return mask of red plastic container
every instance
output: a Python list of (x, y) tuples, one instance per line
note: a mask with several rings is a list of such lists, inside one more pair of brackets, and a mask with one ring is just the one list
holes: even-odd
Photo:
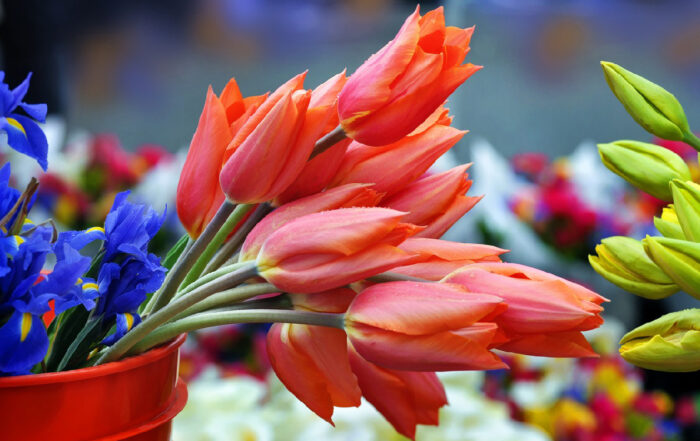
[(187, 399), (186, 385), (178, 377), (179, 348), (185, 340), (184, 334), (169, 343), (140, 355), (100, 366), (64, 372), (0, 378), (0, 438), (4, 441), (94, 441), (130, 440), (135, 441), (170, 441), (172, 418), (182, 410)]

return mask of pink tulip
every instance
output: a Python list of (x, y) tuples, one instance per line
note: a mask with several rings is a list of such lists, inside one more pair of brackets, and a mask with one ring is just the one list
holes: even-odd
[(291, 221), (268, 236), (257, 256), (256, 263), (259, 275), (283, 291), (301, 293), (322, 291), (345, 285), (389, 270), (394, 267), (406, 265), (420, 261), (422, 256), (407, 253), (397, 248), (400, 243), (420, 230), (418, 226), (400, 222), (405, 213), (385, 208), (345, 208), (306, 215)]
[(425, 176), (409, 184), (399, 192), (382, 201), (382, 206), (408, 212), (406, 221), (419, 225), (425, 225), (426, 229), (417, 234), (420, 237), (439, 238), (458, 220), (482, 198), (464, 196), (471, 186), (472, 181), (468, 179), (466, 171), (471, 164), (466, 164), (442, 173)]
[(458, 142), (466, 132), (458, 130), (440, 123), (436, 123), (422, 132), (404, 138), (392, 144), (379, 147), (372, 147), (355, 142), (351, 143), (346, 152), (343, 161), (330, 186), (336, 186), (348, 183), (369, 183), (374, 184), (373, 189), (379, 192), (386, 193), (388, 197), (398, 192), (425, 173), (432, 164), (443, 154)]
[(242, 247), (240, 257), (240, 261), (254, 260), (268, 236), (289, 222), (304, 215), (342, 208), (359, 207), (374, 207), (382, 196), (370, 189), (367, 184), (348, 184), (296, 200), (281, 206), (273, 211), (260, 221), (248, 235)]
[(596, 356), (580, 332), (598, 327), (603, 321), (599, 314), (604, 309), (599, 305), (607, 299), (577, 284), (539, 270), (516, 264), (487, 262), (472, 264), (452, 273), (443, 279), (443, 283), (458, 284), (477, 295), (484, 293), (501, 297), (508, 306), (507, 310), (493, 320), (504, 330), (509, 342), (495, 346), (502, 349), (531, 355), (560, 356), (567, 357)]
[(505, 364), (495, 355), (487, 350), (496, 335), (499, 328), (491, 321), (505, 309), (505, 305), (499, 297), (485, 294), (470, 293), (457, 285), (409, 282), (390, 282), (373, 285), (363, 290), (353, 301), (347, 311), (345, 321), (347, 334), (353, 346), (364, 359), (385, 368), (416, 371), (475, 370), (504, 368)]
[(481, 262), (500, 262), (499, 255), (508, 251), (489, 245), (463, 243), (434, 239), (413, 237), (403, 242), (399, 247), (406, 252), (424, 255), (427, 260), (411, 265), (392, 269), (393, 272), (428, 280), (438, 281), (450, 273), (472, 263)]

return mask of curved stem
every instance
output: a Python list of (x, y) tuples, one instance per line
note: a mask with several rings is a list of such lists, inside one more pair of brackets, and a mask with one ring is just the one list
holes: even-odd
[(182, 289), (176, 293), (173, 299), (176, 299), (211, 281), (227, 274), (247, 264), (249, 262), (238, 262), (224, 267), (214, 272), (205, 275), (196, 280)]
[(194, 242), (181, 256), (173, 267), (167, 274), (162, 286), (153, 296), (151, 300), (144, 310), (144, 312), (149, 313), (156, 312), (165, 306), (172, 298), (192, 267), (203, 253), (220, 228), (226, 221), (234, 210), (236, 205), (226, 199), (219, 208), (215, 215), (198, 238)]
[(347, 138), (347, 134), (344, 131), (340, 125), (334, 129), (316, 142), (315, 146), (308, 160), (310, 160), (327, 150), (337, 143)]
[(237, 270), (203, 285), (162, 308), (151, 315), (125, 335), (106, 351), (97, 361), (97, 365), (117, 360), (136, 344), (143, 339), (156, 328), (193, 305), (213, 294), (237, 286), (258, 273), (254, 263), (250, 261), (248, 265), (242, 267)]
[(205, 274), (215, 270), (220, 267), (233, 256), (243, 243), (250, 232), (260, 220), (274, 209), (267, 203), (260, 203), (253, 213), (245, 220), (243, 224), (233, 235), (231, 239), (224, 244), (219, 251), (211, 260), (204, 269)]
[(220, 292), (212, 295), (190, 307), (174, 317), (171, 321), (179, 320), (188, 316), (218, 307), (227, 306), (234, 303), (243, 301), (259, 295), (280, 292), (274, 285), (267, 283), (256, 284), (241, 286)]
[(684, 134), (684, 142), (685, 142), (690, 145), (697, 150), (700, 151), (700, 138), (699, 138), (692, 132), (690, 131)]
[(246, 323), (268, 323), (272, 322), (306, 324), (344, 329), (344, 314), (320, 313), (307, 311), (264, 309), (254, 309), (252, 310), (238, 310), (215, 312), (207, 312), (196, 314), (162, 326), (153, 332), (133, 347), (130, 353), (138, 353), (165, 342), (182, 333), (193, 331), (199, 329), (227, 324)]
[(182, 282), (181, 286), (185, 287), (195, 281), (201, 274), (205, 267), (228, 236), (244, 217), (254, 206), (249, 204), (242, 204), (237, 206), (220, 227), (212, 239), (210, 240), (205, 249), (193, 265)]

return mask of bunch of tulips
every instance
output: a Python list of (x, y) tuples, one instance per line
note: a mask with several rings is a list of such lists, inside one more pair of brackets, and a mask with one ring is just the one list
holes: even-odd
[[(177, 214), (188, 232), (167, 255), (162, 266), (144, 249), (162, 220), (146, 209), (131, 207), (120, 194), (103, 228), (90, 237), (67, 241), (66, 249), (89, 240), (105, 240), (105, 247), (91, 268), (99, 268), (91, 312), (80, 339), (97, 329), (117, 331), (101, 341), (69, 345), (82, 350), (63, 357), (59, 367), (102, 364), (150, 349), (184, 332), (229, 323), (273, 322), (266, 340), (272, 367), (287, 388), (318, 415), (331, 423), (334, 407), (358, 406), (364, 396), (401, 433), (413, 439), (417, 424), (437, 425), (439, 409), (448, 402), (435, 371), (500, 369), (507, 366), (493, 350), (557, 357), (596, 356), (581, 332), (600, 326), (603, 297), (579, 285), (533, 268), (499, 261), (504, 250), (491, 246), (443, 241), (438, 238), (480, 199), (464, 195), (470, 187), (465, 165), (434, 175), (427, 171), (436, 159), (457, 143), (465, 133), (452, 127), (444, 102), (479, 66), (464, 64), (473, 30), (445, 26), (442, 7), (421, 16), (418, 8), (406, 20), (395, 38), (361, 65), (348, 79), (343, 71), (311, 91), (303, 88), (305, 73), (293, 77), (272, 93), (244, 98), (233, 78), (218, 96), (210, 89), (180, 178), (177, 196)], [(56, 349), (69, 318), (50, 328), (52, 358), (61, 359)], [(132, 286), (128, 300), (121, 290)]]
[[(596, 248), (597, 255), (588, 257), (594, 269), (608, 280), (626, 290), (642, 297), (655, 300), (666, 298), (680, 291), (684, 291), (696, 299), (700, 299), (700, 193), (700, 185), (692, 181), (691, 171), (683, 158), (670, 149), (658, 145), (629, 140), (597, 145), (603, 162), (608, 168), (641, 190), (670, 204), (664, 207), (660, 217), (654, 217), (654, 224), (660, 235), (648, 236), (640, 241), (626, 236), (615, 236), (604, 239)], [(687, 372), (700, 370), (700, 309), (692, 308), (667, 314), (635, 329), (622, 338), (620, 352), (627, 361), (641, 367), (654, 370)], [(682, 106), (674, 96), (660, 86), (613, 63), (603, 62), (602, 66), (609, 85), (630, 115), (645, 129), (663, 140), (681, 142), (700, 151), (700, 139), (691, 131)]]

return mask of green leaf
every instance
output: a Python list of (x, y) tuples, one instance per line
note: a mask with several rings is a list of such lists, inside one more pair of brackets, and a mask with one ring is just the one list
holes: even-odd
[[(52, 345), (46, 363), (47, 371), (52, 372), (56, 371), (59, 363), (70, 345), (74, 342), (76, 337), (84, 327), (88, 319), (89, 313), (82, 305), (78, 305), (64, 312), (53, 320), (49, 328), (50, 333), (55, 330), (55, 334), (53, 337)], [(58, 324), (60, 318), (60, 327)]]
[(91, 350), (98, 345), (101, 340), (105, 337), (107, 330), (105, 330), (101, 318), (96, 318), (88, 321), (65, 352), (57, 368), (57, 371), (71, 370), (81, 367), (86, 361)]
[(184, 251), (187, 245), (190, 238), (188, 234), (184, 234), (172, 248), (170, 249), (162, 263), (162, 264), (166, 269), (170, 270), (174, 265)]

